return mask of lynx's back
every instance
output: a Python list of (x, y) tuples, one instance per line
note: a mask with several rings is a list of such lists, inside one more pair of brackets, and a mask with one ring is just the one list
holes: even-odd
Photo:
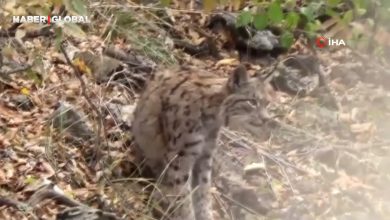
[(156, 74), (151, 80), (143, 93), (139, 99), (134, 115), (134, 120), (132, 124), (134, 136), (138, 145), (144, 150), (147, 158), (156, 159), (161, 159), (164, 152), (168, 150), (169, 141), (174, 142), (178, 139), (178, 134), (185, 131), (192, 132), (200, 128), (200, 121), (207, 118), (208, 116), (217, 119), (219, 108), (227, 94), (223, 87), (226, 79), (216, 78), (212, 74), (204, 73), (195, 73), (194, 70), (182, 69), (177, 70), (165, 70)]
[(133, 135), (136, 143), (144, 155), (149, 166), (158, 175), (162, 175), (165, 170), (162, 180), (161, 192), (166, 195), (175, 195), (174, 198), (169, 197), (166, 202), (167, 206), (175, 206), (174, 211), (165, 219), (200, 220), (212, 220), (211, 204), (209, 196), (209, 189), (211, 185), (211, 177), (212, 157), (214, 153), (219, 130), (239, 108), (251, 108), (255, 110), (263, 104), (262, 83), (258, 78), (250, 79), (244, 66), (239, 66), (230, 74), (229, 79), (218, 77), (209, 72), (192, 69), (184, 69), (164, 70), (158, 73), (151, 79), (140, 97), (135, 110), (132, 126)]

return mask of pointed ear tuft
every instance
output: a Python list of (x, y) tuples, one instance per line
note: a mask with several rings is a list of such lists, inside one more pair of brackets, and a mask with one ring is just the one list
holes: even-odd
[(242, 65), (240, 65), (234, 69), (234, 70), (230, 75), (228, 81), (228, 88), (232, 91), (234, 91), (239, 88), (243, 86), (248, 83), (249, 79), (249, 77), (246, 69), (244, 65), (240, 64)]

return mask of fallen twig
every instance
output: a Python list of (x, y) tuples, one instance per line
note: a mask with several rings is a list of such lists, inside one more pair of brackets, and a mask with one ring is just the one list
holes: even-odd
[(7, 198), (1, 198), (0, 196), (0, 207), (4, 206), (7, 207), (12, 207), (19, 210), (24, 209), (26, 208), (24, 207), (28, 207), (28, 204), (23, 203), (16, 200), (11, 199)]
[(12, 207), (21, 210), (25, 210), (29, 208), (33, 208), (43, 201), (47, 199), (51, 199), (59, 203), (70, 207), (57, 214), (56, 220), (80, 220), (84, 219), (95, 220), (121, 220), (115, 214), (97, 209), (89, 207), (77, 201), (70, 198), (65, 195), (59, 190), (54, 187), (56, 187), (53, 183), (49, 183), (42, 186), (31, 196), (29, 200), (25, 203), (10, 199), (4, 198), (0, 198), (0, 206)]
[[(29, 38), (33, 38), (40, 37), (40, 36), (47, 37), (54, 36), (54, 32), (52, 30), (51, 32), (52, 26), (46, 26), (38, 30), (28, 31), (22, 39), (23, 40), (25, 40)], [(16, 29), (14, 30), (10, 29), (12, 30), (0, 30), (0, 38), (6, 38), (15, 37), (16, 33)]]
[(95, 145), (94, 157), (94, 161), (93, 165), (96, 165), (96, 163), (101, 156), (100, 148), (101, 144), (101, 137), (102, 129), (104, 132), (104, 123), (102, 114), (100, 108), (94, 104), (88, 95), (85, 81), (83, 80), (81, 72), (74, 66), (65, 50), (63, 43), (61, 43), (60, 48), (61, 52), (63, 53), (67, 63), (74, 71), (74, 73), (80, 82), (82, 96), (83, 96), (90, 106), (90, 107), (95, 113), (97, 117), (98, 121), (97, 133)]
[(33, 66), (29, 64), (28, 65), (24, 65), (14, 69), (10, 70), (0, 71), (0, 74), (7, 75), (13, 74), (14, 73), (21, 72), (27, 70)]
[(55, 188), (56, 186), (52, 183), (50, 183), (43, 186), (34, 193), (29, 199), (27, 203), (29, 206), (34, 207), (44, 200), (47, 199), (52, 199), (62, 204), (70, 207), (81, 206), (85, 206), (85, 205), (64, 195), (62, 192)]
[(156, 65), (150, 65), (143, 63), (133, 55), (129, 54), (122, 50), (116, 48), (112, 46), (109, 46), (104, 48), (103, 53), (109, 57), (119, 60), (134, 68), (143, 72), (149, 73), (152, 72), (155, 66)]
[(242, 138), (241, 136), (234, 132), (228, 129), (224, 128), (223, 127), (221, 134), (221, 136), (226, 138), (231, 141), (234, 142), (247, 149), (253, 150), (254, 153), (262, 155), (273, 161), (277, 164), (282, 165), (293, 168), (297, 171), (302, 174), (307, 174), (307, 171), (306, 171), (287, 161), (281, 158), (275, 156), (270, 153), (259, 147), (258, 148), (258, 144), (251, 140), (247, 138)]

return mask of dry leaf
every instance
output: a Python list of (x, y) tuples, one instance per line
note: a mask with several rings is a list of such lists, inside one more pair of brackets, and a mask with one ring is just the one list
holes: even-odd
[(27, 96), (30, 95), (30, 90), (28, 88), (24, 87), (20, 90), (20, 93)]
[(76, 58), (73, 62), (73, 63), (81, 72), (86, 74), (91, 75), (92, 71), (91, 70), (82, 59), (78, 58)]
[(357, 133), (364, 133), (366, 132), (371, 133), (374, 129), (375, 127), (373, 123), (369, 122), (365, 123), (358, 123), (350, 125), (350, 128), (351, 132), (356, 134)]
[(15, 33), (15, 38), (21, 42), (22, 42), (22, 38), (26, 35), (26, 31), (22, 29), (17, 29)]
[(215, 64), (217, 68), (221, 66), (228, 65), (236, 65), (240, 62), (237, 59), (233, 58), (228, 58), (220, 60)]
[(250, 174), (255, 173), (261, 171), (265, 169), (265, 164), (263, 163), (252, 163), (244, 167), (244, 171), (246, 174)]

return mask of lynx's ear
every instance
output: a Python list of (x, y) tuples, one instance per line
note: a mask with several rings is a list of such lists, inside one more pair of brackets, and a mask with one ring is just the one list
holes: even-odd
[(249, 77), (246, 69), (244, 65), (243, 66), (242, 64), (237, 67), (234, 70), (230, 75), (227, 83), (228, 89), (231, 91), (235, 91), (248, 83), (249, 79)]

